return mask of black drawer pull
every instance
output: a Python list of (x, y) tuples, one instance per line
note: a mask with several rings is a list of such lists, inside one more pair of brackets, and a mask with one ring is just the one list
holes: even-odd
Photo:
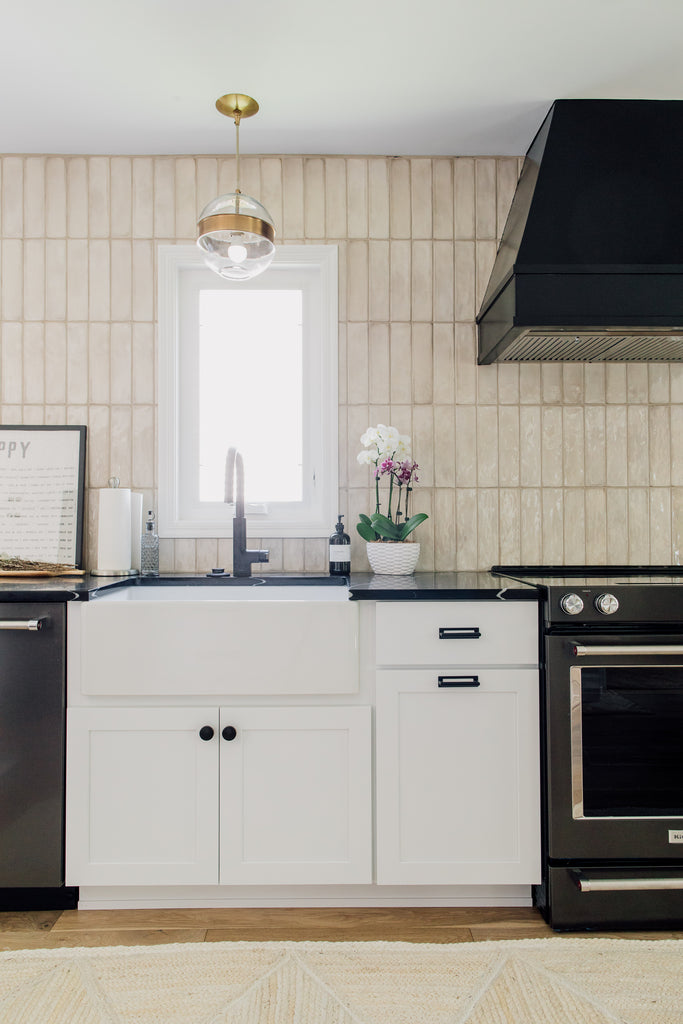
[(440, 688), (455, 687), (478, 687), (480, 684), (478, 675), (464, 675), (462, 676), (438, 676), (438, 685)]
[(477, 627), (439, 627), (439, 639), (477, 639), (481, 637), (481, 630)]

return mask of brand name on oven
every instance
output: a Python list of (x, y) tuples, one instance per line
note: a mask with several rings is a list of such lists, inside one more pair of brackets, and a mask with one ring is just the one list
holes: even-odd
[(683, 830), (668, 830), (669, 839), (669, 843), (679, 843), (683, 844)]

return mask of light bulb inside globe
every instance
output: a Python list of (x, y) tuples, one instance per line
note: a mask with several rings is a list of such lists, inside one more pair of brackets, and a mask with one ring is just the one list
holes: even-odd
[(240, 264), (244, 262), (248, 256), (248, 252), (246, 247), (240, 244), (231, 244), (228, 249), (228, 257), (236, 264)]

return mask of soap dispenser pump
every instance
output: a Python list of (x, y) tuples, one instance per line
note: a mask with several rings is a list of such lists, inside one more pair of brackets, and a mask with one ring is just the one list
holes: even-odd
[(346, 576), (350, 573), (350, 538), (344, 531), (344, 527), (342, 521), (343, 517), (340, 513), (335, 529), (335, 533), (329, 538), (329, 575)]

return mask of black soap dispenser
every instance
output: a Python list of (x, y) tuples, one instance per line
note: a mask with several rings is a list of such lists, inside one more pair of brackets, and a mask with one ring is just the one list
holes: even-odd
[(335, 533), (330, 536), (329, 543), (329, 574), (335, 576), (347, 576), (350, 572), (350, 537), (345, 533), (342, 521), (343, 517), (340, 513), (335, 529)]

